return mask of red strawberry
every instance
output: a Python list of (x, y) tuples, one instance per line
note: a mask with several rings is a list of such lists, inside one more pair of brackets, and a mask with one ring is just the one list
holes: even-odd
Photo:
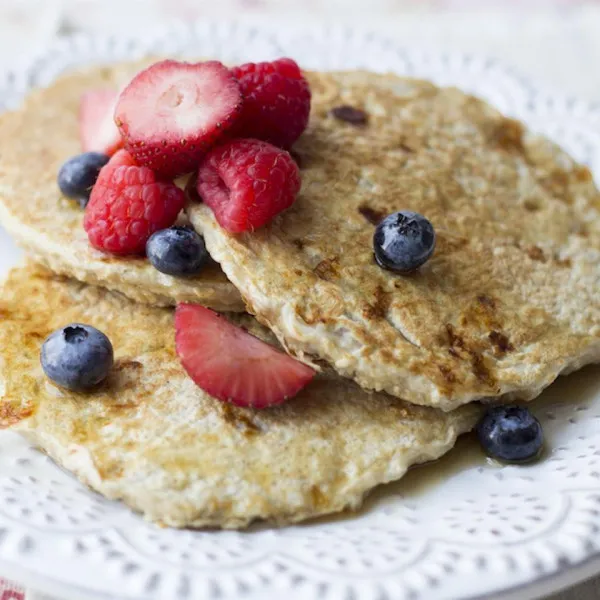
[(81, 145), (84, 152), (92, 151), (103, 153), (110, 156), (123, 146), (122, 138), (114, 122), (114, 110), (118, 95), (115, 90), (99, 89), (89, 91), (81, 95), (79, 113), (79, 124)]
[(172, 178), (195, 170), (207, 149), (228, 129), (233, 125), (241, 110), (242, 100), (239, 86), (227, 68), (219, 62), (213, 61), (192, 64), (167, 60), (157, 63), (136, 75), (120, 96), (115, 113), (115, 120), (125, 141), (125, 147), (141, 165), (148, 167), (165, 177)]
[(315, 374), (312, 369), (228, 322), (225, 318), (202, 306), (191, 304), (181, 304), (177, 306), (175, 319), (177, 352), (186, 371), (198, 386), (215, 398), (244, 407), (263, 408), (279, 404), (295, 395), (311, 381)]
[(231, 141), (212, 150), (205, 158), (198, 171), (197, 190), (201, 198), (213, 211), (218, 222), (223, 228), (232, 233), (237, 233), (260, 228), (293, 203), (300, 188), (300, 175), (297, 165), (288, 153), (268, 143), (256, 140), (243, 139)]
[(154, 232), (171, 226), (175, 221), (185, 202), (185, 194), (173, 183), (158, 180), (152, 170), (138, 165), (127, 151), (120, 149), (101, 170), (92, 191), (85, 213), (84, 226), (91, 244), (97, 249), (121, 255), (132, 254), (143, 254), (147, 240)]
[(283, 148), (289, 148), (304, 131), (309, 119), (311, 96), (310, 89), (298, 66), (292, 59), (284, 58), (271, 62), (249, 63), (232, 69), (232, 73), (238, 79), (244, 100), (242, 115), (234, 129), (234, 136), (261, 139)]

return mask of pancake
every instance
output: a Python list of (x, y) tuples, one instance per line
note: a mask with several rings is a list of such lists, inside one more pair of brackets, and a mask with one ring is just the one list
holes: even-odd
[[(237, 408), (217, 401), (200, 390), (184, 372), (175, 353), (173, 310), (133, 303), (120, 294), (61, 278), (38, 266), (29, 265), (12, 271), (1, 292), (0, 310), (0, 425), (24, 434), (85, 483), (108, 498), (122, 500), (150, 520), (173, 527), (193, 526), (242, 527), (261, 518), (281, 525), (358, 506), (371, 487), (401, 478), (410, 465), (434, 460), (452, 448), (458, 435), (473, 428), (481, 409), (475, 404), (450, 413), (406, 404), (391, 396), (362, 391), (357, 385), (330, 372), (321, 374), (295, 398), (281, 406), (261, 411)], [(99, 390), (91, 394), (78, 394), (59, 389), (44, 376), (39, 363), (40, 345), (50, 332), (71, 322), (89, 323), (106, 333), (114, 345), (116, 362), (112, 374)], [(248, 315), (232, 315), (231, 319), (272, 344), (274, 336)]]
[(135, 300), (156, 305), (172, 305), (180, 301), (196, 302), (217, 310), (242, 311), (244, 306), (238, 293), (215, 264), (210, 265), (194, 278), (177, 278), (160, 273), (146, 259), (114, 256), (97, 251), (90, 246), (82, 224), (83, 212), (75, 202), (62, 196), (56, 182), (58, 171), (66, 159), (81, 152), (78, 125), (79, 101), (82, 93), (93, 88), (118, 89), (143, 67), (143, 63), (129, 63), (111, 67), (97, 67), (65, 76), (46, 89), (37, 90), (27, 100), (21, 110), (0, 116), (0, 222), (22, 247), (55, 272), (119, 291)]
[[(443, 90), (427, 82), (365, 72), (308, 73), (314, 100), (309, 127), (293, 148), (302, 172), (302, 190), (296, 203), (263, 229), (234, 236), (220, 228), (209, 208), (198, 202), (189, 203), (188, 214), (195, 228), (205, 236), (208, 250), (243, 296), (250, 312), (272, 329), (286, 349), (308, 363), (324, 361), (365, 388), (384, 391), (410, 402), (450, 410), (476, 399), (517, 398), (531, 400), (560, 374), (600, 359), (600, 195), (587, 168), (577, 164), (553, 143), (527, 132), (522, 124), (507, 118), (482, 101), (451, 88)], [(398, 275), (382, 269), (374, 262), (372, 240), (376, 223), (384, 216), (402, 209), (420, 212), (435, 225), (438, 242), (433, 258), (412, 275)], [(366, 124), (349, 123), (333, 116), (332, 110), (345, 105), (366, 111)]]

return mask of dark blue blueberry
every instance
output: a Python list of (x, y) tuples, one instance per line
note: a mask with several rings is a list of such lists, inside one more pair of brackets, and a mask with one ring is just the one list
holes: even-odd
[(146, 253), (152, 265), (159, 271), (166, 274), (176, 276), (190, 276), (199, 273), (206, 263), (209, 257), (203, 238), (192, 229), (188, 227), (175, 226), (155, 233), (150, 237), (146, 245)]
[(476, 429), (479, 440), (485, 452), (490, 456), (506, 462), (512, 462), (516, 463), (525, 462), (536, 458), (539, 454), (543, 445), (543, 431), (540, 423), (527, 408), (519, 406), (496, 406), (488, 409), (478, 424)]
[(392, 214), (385, 218), (377, 225), (373, 240), (375, 259), (381, 267), (400, 273), (407, 273), (415, 270), (427, 261), (433, 253), (436, 241), (435, 231), (431, 223), (424, 217), (417, 213), (409, 211), (402, 211)]
[(106, 378), (113, 364), (113, 347), (107, 336), (95, 328), (84, 324), (74, 323), (52, 333), (43, 343), (41, 353), (41, 364), (44, 371), (49, 378), (59, 386), (75, 391), (83, 391), (90, 390)]
[(74, 156), (65, 162), (60, 169), (58, 175), (58, 185), (61, 191), (64, 195), (77, 201), (83, 209), (86, 207), (90, 197), (91, 191), (97, 180), (100, 169), (108, 162), (109, 158), (107, 155), (94, 152), (87, 152), (82, 154)]

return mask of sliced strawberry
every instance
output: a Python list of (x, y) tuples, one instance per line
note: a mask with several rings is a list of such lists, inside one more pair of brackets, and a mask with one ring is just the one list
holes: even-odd
[(192, 64), (167, 60), (157, 63), (138, 74), (123, 91), (118, 101), (115, 113), (115, 120), (125, 140), (125, 146), (141, 165), (149, 167), (162, 176), (172, 178), (195, 170), (206, 150), (236, 122), (242, 107), (242, 98), (238, 83), (226, 67), (217, 60)]
[(263, 408), (279, 404), (295, 395), (311, 381), (315, 374), (312, 369), (228, 322), (225, 318), (202, 306), (191, 304), (181, 304), (177, 306), (175, 319), (177, 352), (186, 371), (198, 386), (215, 398), (244, 407)]
[(123, 147), (123, 142), (120, 134), (114, 122), (114, 111), (118, 95), (117, 91), (105, 89), (89, 90), (81, 96), (79, 112), (79, 124), (81, 145), (84, 152), (92, 151), (103, 153), (111, 156), (119, 149)]

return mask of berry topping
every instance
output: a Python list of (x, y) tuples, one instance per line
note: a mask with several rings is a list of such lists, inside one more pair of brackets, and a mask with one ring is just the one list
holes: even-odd
[(141, 165), (151, 168), (162, 176), (171, 178), (196, 170), (202, 156), (221, 135), (234, 124), (241, 110), (242, 99), (238, 83), (226, 67), (216, 60), (192, 64), (166, 60), (157, 63), (136, 75), (119, 97), (115, 113), (115, 120), (125, 141), (126, 148)]
[(368, 121), (368, 117), (367, 113), (360, 109), (347, 105), (343, 105), (333, 108), (331, 111), (332, 116), (337, 119), (354, 125), (366, 125)]
[(75, 391), (84, 391), (92, 389), (106, 378), (113, 364), (113, 347), (108, 337), (97, 329), (85, 324), (73, 323), (50, 334), (43, 343), (40, 358), (42, 367), (45, 373), (53, 382), (62, 387)]
[(415, 270), (426, 262), (432, 255), (435, 247), (436, 237), (432, 224), (424, 217), (417, 213), (409, 211), (402, 211), (391, 214), (377, 225), (373, 240), (375, 258), (381, 267), (400, 273), (407, 273)]
[(88, 202), (92, 189), (95, 184), (101, 169), (110, 160), (107, 155), (94, 152), (87, 152), (76, 156), (69, 159), (64, 163), (59, 171), (57, 181), (61, 192), (67, 197), (77, 200), (81, 207), (85, 208)]
[(283, 58), (272, 62), (249, 63), (232, 69), (232, 74), (238, 79), (244, 100), (242, 115), (234, 130), (236, 137), (256, 138), (267, 141), (283, 148), (289, 148), (304, 131), (309, 119), (311, 95), (309, 86), (298, 66), (292, 59)]
[(293, 203), (300, 189), (300, 174), (297, 166), (288, 153), (267, 143), (256, 140), (244, 139), (231, 141), (211, 151), (203, 161), (198, 172), (197, 191), (202, 199), (213, 211), (218, 222), (223, 228), (232, 233), (238, 233), (256, 229), (264, 225)]
[(121, 150), (114, 155), (106, 166), (102, 168), (92, 192), (85, 214), (84, 227), (91, 243), (95, 248), (115, 254), (143, 254), (149, 237), (156, 231), (170, 227), (175, 221), (185, 202), (184, 192), (172, 183), (158, 180), (150, 168), (138, 166), (127, 150)]
[(203, 238), (192, 229), (188, 227), (172, 227), (156, 232), (151, 236), (146, 245), (146, 254), (153, 266), (159, 271), (166, 274), (176, 276), (190, 276), (199, 273), (206, 263), (209, 257)]
[(479, 440), (486, 453), (492, 457), (503, 461), (516, 463), (528, 461), (538, 457), (543, 445), (543, 433), (541, 425), (527, 408), (518, 406), (496, 406), (489, 408), (478, 424), (476, 429)]
[(196, 384), (206, 392), (217, 399), (244, 407), (263, 408), (279, 404), (295, 395), (313, 379), (315, 373), (312, 369), (228, 322), (225, 318), (206, 308), (191, 304), (181, 304), (177, 307), (175, 319), (177, 352), (185, 369)]
[(89, 90), (81, 96), (79, 112), (79, 122), (81, 146), (83, 150), (103, 153), (110, 156), (123, 146), (122, 138), (114, 122), (114, 110), (118, 95), (115, 90)]

